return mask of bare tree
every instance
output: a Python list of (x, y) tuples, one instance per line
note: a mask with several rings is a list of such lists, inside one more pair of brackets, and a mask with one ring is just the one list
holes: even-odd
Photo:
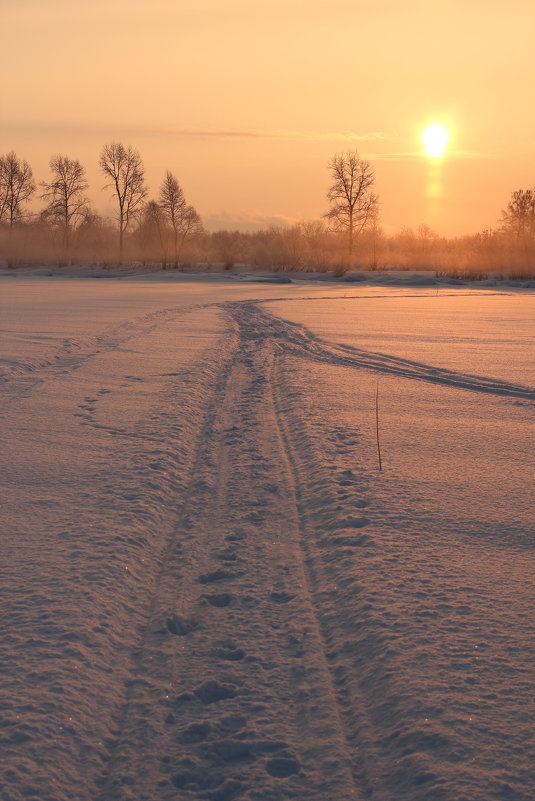
[(154, 200), (150, 200), (144, 205), (136, 234), (142, 250), (152, 249), (155, 243), (159, 251), (163, 269), (166, 269), (168, 256), (169, 246), (170, 231), (164, 211), (159, 203)]
[(147, 192), (144, 182), (144, 167), (139, 152), (130, 145), (126, 147), (121, 143), (113, 142), (104, 146), (101, 153), (99, 163), (102, 172), (111, 179), (105, 188), (112, 187), (117, 197), (119, 208), (118, 220), (119, 226), (119, 258), (122, 262), (124, 236), (134, 213), (142, 204), (146, 196)]
[(511, 199), (506, 210), (502, 211), (502, 225), (506, 232), (513, 234), (518, 239), (535, 237), (535, 188), (526, 190), (518, 190), (512, 193)]
[(218, 261), (223, 262), (225, 270), (229, 270), (238, 262), (242, 259), (246, 249), (248, 237), (245, 233), (235, 230), (230, 231), (224, 229), (212, 233), (210, 237), (210, 248), (212, 256)]
[(40, 183), (44, 191), (40, 197), (48, 202), (42, 214), (44, 219), (58, 228), (62, 234), (65, 258), (70, 259), (70, 252), (72, 233), (84, 219), (89, 212), (89, 200), (85, 193), (89, 185), (86, 176), (85, 169), (78, 160), (72, 160), (65, 156), (58, 155), (52, 157), (49, 164), (52, 175), (52, 181)]
[(324, 216), (330, 223), (331, 229), (347, 233), (348, 255), (351, 261), (356, 237), (366, 228), (375, 224), (378, 212), (378, 196), (372, 192), (375, 181), (375, 177), (373, 169), (369, 162), (360, 158), (357, 151), (334, 156), (328, 164), (333, 182), (328, 192), (327, 197), (331, 205), (330, 209)]
[(95, 264), (100, 262), (106, 265), (109, 259), (109, 254), (113, 252), (113, 247), (116, 240), (116, 230), (111, 220), (101, 216), (90, 209), (78, 227), (76, 233), (77, 246), (86, 259), (90, 259)]
[(178, 267), (181, 252), (186, 242), (202, 233), (203, 229), (201, 218), (197, 213), (193, 206), (187, 204), (183, 191), (176, 178), (171, 172), (168, 170), (160, 188), (159, 204), (173, 232), (174, 252), (174, 267)]
[(0, 223), (5, 218), (10, 228), (22, 218), (22, 206), (32, 195), (36, 189), (31, 168), (27, 162), (18, 158), (13, 150), (0, 158)]

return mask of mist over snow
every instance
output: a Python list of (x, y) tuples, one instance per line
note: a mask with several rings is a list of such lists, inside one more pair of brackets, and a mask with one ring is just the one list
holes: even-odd
[[(2, 407), (0, 585), (0, 798), (4, 801), (231, 801), (346, 801), (531, 801), (535, 796), (534, 702), (535, 670), (534, 525), (535, 301), (533, 289), (501, 285), (495, 288), (339, 283), (254, 276), (92, 273), (48, 276), (7, 270), (0, 278), (0, 390)], [(383, 469), (378, 469), (377, 430)]]

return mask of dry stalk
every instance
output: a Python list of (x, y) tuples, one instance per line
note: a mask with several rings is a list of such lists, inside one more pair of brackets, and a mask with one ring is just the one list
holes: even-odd
[(379, 398), (379, 381), (377, 378), (376, 391), (375, 405), (376, 413), (376, 435), (378, 455), (379, 467), (379, 471), (382, 472), (382, 464), (380, 444), (379, 429), (379, 406), (378, 402)]

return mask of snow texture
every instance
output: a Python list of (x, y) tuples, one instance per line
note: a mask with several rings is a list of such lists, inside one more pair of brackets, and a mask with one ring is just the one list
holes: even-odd
[[(188, 801), (192, 800), (303, 801), (532, 801), (535, 796), (534, 696), (535, 677), (533, 508), (535, 379), (535, 296), (531, 290), (342, 285), (179, 279), (173, 281), (129, 276), (104, 280), (34, 276), (2, 279), (0, 381), (3, 427), (1, 459), (2, 533), (0, 544), (0, 800), (5, 801)], [(375, 407), (377, 389), (383, 472), (378, 471)]]

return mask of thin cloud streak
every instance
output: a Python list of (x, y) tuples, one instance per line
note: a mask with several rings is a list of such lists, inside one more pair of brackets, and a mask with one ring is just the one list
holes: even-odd
[(173, 129), (162, 129), (153, 132), (171, 136), (209, 138), (277, 139), (282, 140), (309, 141), (383, 141), (391, 137), (382, 132), (371, 132), (359, 133), (351, 131), (330, 132), (288, 130), (284, 129), (276, 130), (252, 130), (242, 129), (236, 130), (210, 129), (182, 127)]
[(370, 160), (415, 161), (419, 161), (423, 160), (440, 162), (452, 157), (457, 158), (491, 159), (495, 157), (491, 154), (486, 152), (470, 151), (462, 151), (447, 151), (441, 158), (433, 159), (422, 152), (416, 152), (370, 153), (360, 153), (361, 157)]
[[(18, 121), (11, 120), (0, 123), (0, 134), (8, 138), (14, 136), (42, 134), (49, 134), (80, 136), (87, 138), (98, 136), (104, 141), (119, 140), (126, 137), (158, 138), (210, 139), (223, 141), (242, 140), (256, 141), (321, 142), (344, 143), (349, 146), (353, 143), (364, 142), (382, 144), (393, 143), (400, 135), (378, 131), (363, 132), (347, 131), (304, 131), (288, 129), (234, 129), (200, 128), (187, 126), (174, 128), (143, 126), (128, 123), (119, 126), (115, 124), (67, 122), (57, 123), (22, 120)], [(360, 152), (360, 157), (373, 161), (417, 161), (430, 159), (423, 151)], [(486, 151), (466, 150), (447, 150), (442, 158), (477, 159), (483, 160), (497, 158), (497, 154)], [(531, 155), (533, 151), (526, 151), (526, 155)]]
[(364, 141), (371, 142), (392, 141), (396, 136), (378, 131), (365, 132), (345, 131), (324, 132), (318, 131), (305, 131), (286, 129), (220, 129), (189, 127), (170, 128), (143, 126), (128, 124), (121, 126), (115, 125), (107, 126), (102, 123), (82, 123), (70, 122), (60, 123), (28, 121), (24, 120), (16, 122), (11, 121), (1, 124), (0, 130), (22, 133), (26, 132), (45, 131), (51, 133), (68, 131), (73, 134), (93, 135), (98, 134), (110, 137), (110, 127), (114, 132), (120, 127), (123, 134), (130, 135), (178, 137), (191, 138), (238, 139), (273, 140), (321, 142), (322, 141)]

